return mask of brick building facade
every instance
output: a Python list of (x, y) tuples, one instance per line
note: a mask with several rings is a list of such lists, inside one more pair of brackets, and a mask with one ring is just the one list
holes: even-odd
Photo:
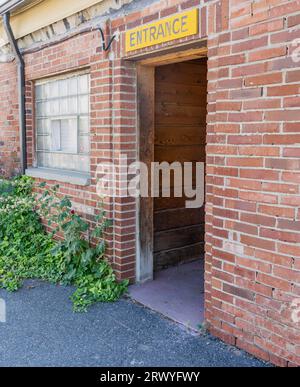
[[(147, 90), (138, 82), (140, 71), (145, 79), (156, 65), (192, 58), (207, 57), (208, 94), (207, 99), (205, 244), (205, 318), (209, 331), (223, 340), (266, 360), (281, 366), (300, 365), (300, 323), (295, 309), (300, 298), (300, 68), (298, 55), (300, 35), (300, 0), (141, 0), (130, 2), (119, 9), (72, 26), (68, 20), (62, 31), (36, 42), (25, 37), (19, 40), (25, 60), (26, 82), (26, 123), (28, 168), (37, 167), (36, 144), (36, 83), (78, 72), (88, 73), (90, 78), (90, 152), (89, 181), (82, 181), (58, 179), (61, 192), (70, 196), (75, 204), (91, 221), (99, 198), (96, 191), (97, 179), (97, 166), (108, 161), (117, 161), (120, 154), (126, 154), (131, 162), (139, 159), (143, 133), (139, 118), (140, 112), (147, 103)], [(106, 200), (108, 214), (114, 221), (108, 240), (108, 254), (119, 277), (136, 280), (137, 258), (140, 252), (138, 218), (138, 199), (125, 196)], [(0, 63), (0, 167), (2, 175), (9, 176), (19, 173), (19, 134), (16, 63)], [(199, 28), (197, 33), (190, 36), (127, 52), (125, 48), (125, 31), (192, 9), (199, 9)], [(104, 32), (106, 42), (115, 37), (108, 52), (103, 50), (99, 25)], [(49, 178), (50, 185), (57, 182)]]

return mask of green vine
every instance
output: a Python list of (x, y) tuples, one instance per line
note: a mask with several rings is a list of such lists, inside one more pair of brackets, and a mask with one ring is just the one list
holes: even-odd
[[(89, 224), (72, 209), (72, 204), (69, 198), (65, 196), (61, 197), (58, 192), (58, 186), (48, 187), (44, 182), (39, 187), (44, 189), (42, 195), (38, 197), (32, 192), (34, 182), (30, 177), (22, 177), (10, 181), (0, 180), (0, 286), (10, 291), (14, 291), (21, 287), (24, 279), (35, 278), (66, 285), (75, 285), (76, 289), (71, 297), (75, 311), (86, 311), (88, 306), (99, 301), (106, 302), (115, 301), (127, 290), (128, 281), (118, 282), (111, 267), (104, 258), (105, 250), (104, 231), (110, 227), (110, 223), (105, 217), (105, 212), (102, 205), (95, 217), (95, 226), (91, 232)], [(46, 233), (40, 218), (45, 220), (53, 230), (52, 234)], [(55, 233), (63, 237), (58, 241), (54, 240)], [(38, 201), (39, 207), (35, 206)]]

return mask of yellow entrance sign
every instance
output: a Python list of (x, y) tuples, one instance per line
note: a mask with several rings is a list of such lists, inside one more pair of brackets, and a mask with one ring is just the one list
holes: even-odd
[(167, 18), (132, 29), (126, 32), (126, 52), (136, 50), (150, 46), (193, 35), (198, 33), (199, 23), (199, 16), (198, 9), (195, 9), (177, 14), (171, 17)]

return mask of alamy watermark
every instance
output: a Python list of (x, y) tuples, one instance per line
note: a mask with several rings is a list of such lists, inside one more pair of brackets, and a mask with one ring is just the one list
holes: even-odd
[(291, 306), (292, 312), (291, 316), (294, 323), (300, 323), (300, 298), (298, 298), (293, 300)]
[(171, 163), (167, 162), (154, 162), (147, 164), (140, 162), (136, 162), (128, 163), (127, 155), (121, 154), (114, 164), (110, 162), (99, 164), (96, 171), (97, 177), (97, 194), (102, 197), (132, 197), (136, 198), (141, 197), (163, 197), (167, 198), (172, 197), (181, 198), (185, 198), (185, 204), (186, 208), (199, 208), (203, 206), (204, 202), (205, 168), (205, 163), (201, 162), (182, 162), (176, 161)]
[[(292, 301), (291, 305), (291, 318), (294, 323), (299, 324), (300, 322), (300, 298), (297, 298)], [(291, 57), (293, 62), (296, 63), (300, 63), (300, 38), (297, 38), (292, 41), (291, 46), (292, 47), (291, 52)]]
[(6, 321), (6, 303), (4, 299), (0, 298), (0, 323), (5, 323)]
[(293, 62), (298, 63), (300, 62), (300, 38), (298, 38), (293, 40), (291, 45), (292, 47), (292, 51), (291, 55)]

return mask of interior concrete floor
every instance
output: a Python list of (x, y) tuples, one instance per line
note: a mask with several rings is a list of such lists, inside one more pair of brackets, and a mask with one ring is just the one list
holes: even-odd
[(198, 330), (200, 325), (204, 319), (204, 259), (188, 263), (166, 269), (156, 273), (154, 280), (140, 285), (132, 285), (129, 289), (129, 293), (132, 299), (142, 304), (191, 329)]

